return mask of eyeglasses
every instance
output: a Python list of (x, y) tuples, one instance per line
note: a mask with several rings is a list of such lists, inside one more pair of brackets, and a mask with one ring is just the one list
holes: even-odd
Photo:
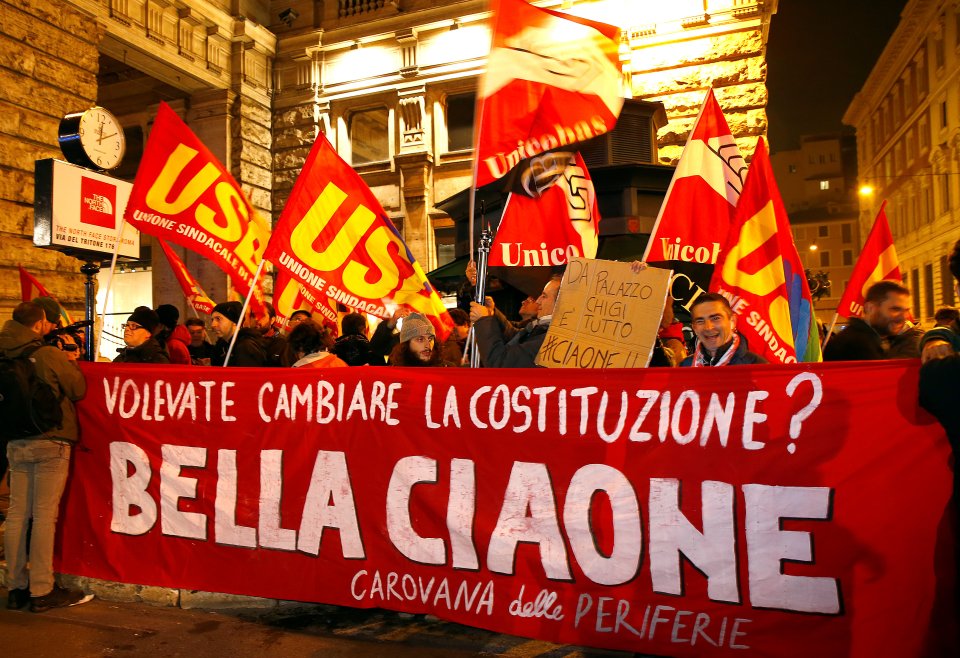
[(70, 352), (74, 352), (79, 350), (79, 346), (76, 344), (71, 344), (67, 343), (69, 344), (63, 344), (60, 348), (64, 351)]
[(121, 325), (122, 329), (125, 330), (134, 331), (138, 329), (142, 329), (145, 328), (136, 323), (132, 322), (128, 322)]

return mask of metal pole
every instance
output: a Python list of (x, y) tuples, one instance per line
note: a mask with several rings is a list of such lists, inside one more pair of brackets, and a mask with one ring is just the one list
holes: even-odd
[[(485, 292), (487, 273), (488, 259), (492, 243), (492, 234), (489, 225), (483, 229), (478, 246), (477, 282), (475, 288), (475, 301), (483, 306), (485, 302)], [(471, 354), (470, 355), (471, 367), (476, 368), (480, 367), (480, 359), (479, 352), (476, 346), (476, 337), (474, 333), (470, 345)]]
[(85, 329), (85, 353), (87, 361), (94, 361), (93, 321), (95, 317), (95, 277), (100, 271), (100, 265), (92, 261), (87, 261), (80, 269), (81, 273), (86, 275), (85, 284), (85, 320), (91, 323)]

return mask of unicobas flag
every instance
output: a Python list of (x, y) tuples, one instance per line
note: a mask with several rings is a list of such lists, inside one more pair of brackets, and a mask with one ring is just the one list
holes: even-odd
[(872, 228), (866, 240), (837, 309), (838, 314), (848, 318), (862, 316), (866, 290), (872, 285), (882, 280), (894, 280), (898, 282), (902, 279), (897, 255), (885, 211), (886, 201), (884, 201), (876, 217)]
[(32, 300), (38, 297), (49, 297), (55, 300), (59, 306), (61, 323), (64, 327), (73, 323), (71, 316), (63, 306), (49, 292), (37, 279), (20, 265), (18, 265), (21, 288), (21, 298), (24, 302)]
[(204, 292), (199, 283), (187, 269), (183, 262), (164, 240), (158, 238), (157, 240), (187, 300), (196, 311), (208, 314), (212, 313), (215, 304)]
[(481, 186), (500, 179), (521, 161), (544, 152), (587, 140), (612, 129), (622, 107), (618, 28), (558, 12), (537, 8), (522, 0), (492, 0), (494, 21), (492, 44), (478, 96), (480, 109), (477, 133), (477, 185)]
[(685, 306), (707, 286), (733, 220), (747, 168), (725, 119), (722, 110), (711, 89), (707, 93), (694, 126), (683, 151), (655, 223), (642, 260), (670, 268), (678, 273), (671, 292), (680, 306)]
[[(125, 218), (141, 231), (177, 244), (203, 255), (226, 272), (238, 292), (247, 295), (271, 233), (269, 226), (256, 212), (232, 176), (169, 106), (162, 102), (149, 136), (125, 212)], [(258, 285), (251, 300), (251, 308), (258, 317), (266, 313), (263, 295)]]
[(312, 316), (319, 315), (323, 320), (336, 324), (338, 319), (336, 304), (326, 295), (314, 295), (296, 280), (292, 278), (287, 270), (280, 269), (275, 279), (273, 300), (278, 319), (283, 318), (281, 325), (295, 312), (303, 310), (309, 312)]
[(489, 264), (495, 266), (549, 266), (566, 264), (571, 257), (596, 258), (599, 216), (593, 185), (586, 167), (579, 153), (573, 154), (552, 153), (551, 156), (565, 156), (560, 162), (567, 162), (551, 171), (533, 167), (525, 178), (525, 190), (532, 196), (516, 193), (509, 195), (489, 256)]
[(734, 223), (716, 266), (709, 289), (725, 295), (738, 316), (736, 328), (747, 339), (750, 350), (763, 356), (772, 363), (793, 363), (799, 361), (820, 361), (819, 336), (816, 328), (812, 301), (804, 269), (792, 237), (788, 218), (775, 182), (765, 142), (760, 138), (738, 204)]
[(264, 256), (301, 285), (317, 301), (327, 297), (340, 304), (384, 318), (389, 316), (388, 304), (403, 306), (429, 317), (440, 340), (445, 340), (454, 325), (438, 295), (375, 197), (359, 175), (341, 159), (323, 135), (318, 135), (278, 221)]

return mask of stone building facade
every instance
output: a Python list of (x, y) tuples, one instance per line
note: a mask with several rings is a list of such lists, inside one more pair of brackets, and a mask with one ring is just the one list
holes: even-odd
[(860, 252), (862, 244), (859, 222), (856, 180), (856, 144), (852, 135), (825, 134), (801, 136), (799, 148), (779, 151), (770, 157), (779, 191), (790, 219), (794, 241), (804, 265), (813, 276), (823, 272), (830, 282), (830, 291), (814, 301), (816, 316), (829, 326), (833, 319)]
[[(63, 114), (98, 103), (115, 112), (126, 128), (129, 154), (120, 175), (131, 179), (159, 101), (170, 104), (234, 175), (259, 211), (276, 220), (316, 135), (322, 132), (364, 177), (427, 271), (452, 256), (452, 221), (436, 204), (470, 185), (473, 98), (489, 47), (489, 10), (483, 0), (203, 0), (0, 0), (0, 101), (7, 110), (0, 119), (0, 199), (4, 213), (0, 245), (0, 313), (19, 301), (14, 273), (20, 261), (72, 308), (81, 306), (83, 291), (77, 260), (31, 247), (33, 160), (57, 156), (56, 127)], [(627, 89), (636, 98), (664, 103), (668, 121), (658, 135), (662, 162), (676, 162), (707, 87), (713, 85), (743, 152), (749, 154), (766, 127), (765, 44), (777, 1), (731, 0), (541, 0), (535, 4), (615, 24), (623, 29), (621, 52)], [(211, 264), (188, 252), (184, 260), (214, 299), (226, 294), (226, 278)], [(154, 259), (153, 303), (183, 303), (167, 266)]]
[(865, 83), (848, 108), (843, 121), (857, 130), (860, 184), (873, 190), (860, 196), (860, 232), (866, 236), (884, 199), (888, 202), (886, 210), (906, 285), (913, 291), (913, 315), (929, 328), (937, 307), (956, 304), (953, 279), (947, 267), (947, 257), (960, 236), (960, 5), (951, 0), (910, 0), (902, 12), (900, 22)]

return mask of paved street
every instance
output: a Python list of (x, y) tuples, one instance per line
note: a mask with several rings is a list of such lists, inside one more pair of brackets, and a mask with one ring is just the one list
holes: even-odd
[[(487, 632), (441, 621), (377, 610), (365, 611), (328, 606), (288, 604), (271, 611), (242, 611), (216, 612), (155, 607), (136, 603), (116, 603), (95, 599), (87, 604), (38, 614), (0, 609), (0, 644), (4, 656), (28, 656), (32, 658), (115, 656), (226, 656), (233, 658), (269, 656), (346, 656), (437, 657), (486, 656), (559, 658), (564, 657), (616, 658), (629, 654), (564, 646)], [(1, 590), (4, 602), (7, 590)]]
[[(141, 603), (121, 603), (98, 599), (82, 605), (38, 614), (4, 609), (8, 590), (0, 588), (0, 655), (36, 658), (87, 658), (109, 656), (226, 656), (234, 658), (269, 656), (348, 656), (358, 658), (389, 655), (396, 658), (433, 657), (500, 656), (515, 658), (619, 658), (629, 654), (554, 644), (484, 631), (427, 617), (377, 610), (363, 610), (321, 605), (285, 603), (271, 610), (251, 609), (220, 611), (159, 607)], [(5, 511), (9, 501), (6, 481), (0, 482), (0, 513)], [(0, 558), (0, 569), (5, 570), (7, 564)]]

